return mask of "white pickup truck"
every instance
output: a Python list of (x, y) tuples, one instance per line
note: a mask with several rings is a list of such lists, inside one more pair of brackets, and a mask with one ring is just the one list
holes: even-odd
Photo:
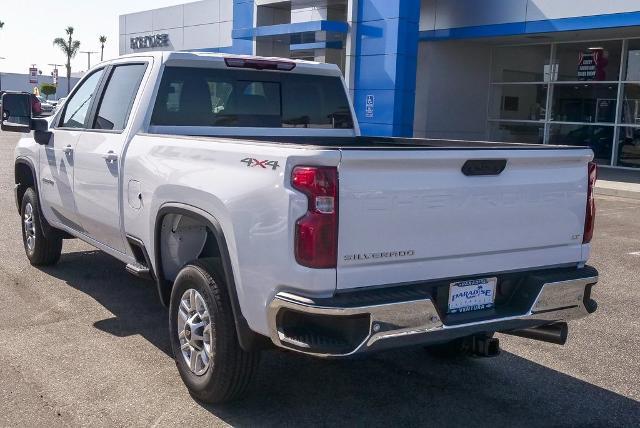
[(129, 273), (155, 280), (161, 302), (169, 308), (169, 334), (179, 372), (193, 397), (213, 403), (235, 399), (245, 391), (257, 366), (260, 350), (272, 346), (319, 357), (334, 358), (417, 344), (436, 352), (494, 356), (500, 351), (495, 331), (561, 344), (566, 341), (567, 320), (583, 317), (597, 309), (590, 292), (598, 272), (587, 265), (594, 222), (593, 186), (597, 175), (589, 148), (361, 136), (339, 69), (333, 65), (278, 59), (181, 52), (129, 55), (97, 66), (83, 78), (56, 114), (48, 120), (30, 118), (30, 105), (23, 94), (5, 94), (2, 130), (32, 133), (20, 140), (15, 151), (15, 189), (27, 257), (33, 265), (50, 265), (59, 261), (63, 239), (79, 238), (125, 263)]

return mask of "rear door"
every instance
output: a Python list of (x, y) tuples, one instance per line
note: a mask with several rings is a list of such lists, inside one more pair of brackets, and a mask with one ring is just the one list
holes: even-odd
[(125, 243), (120, 224), (121, 211), (120, 182), (122, 163), (121, 155), (127, 138), (127, 122), (147, 67), (147, 62), (118, 64), (109, 68), (95, 110), (89, 129), (81, 135), (76, 148), (76, 166), (74, 178), (74, 190), (80, 222), (87, 235), (117, 251), (125, 252)]
[[(587, 187), (587, 163), (592, 157), (591, 151), (582, 149), (502, 150), (391, 149), (387, 150), (344, 150), (339, 171), (340, 188), (339, 249), (337, 284), (338, 289), (475, 275), (574, 263), (581, 261)], [(467, 160), (504, 159), (507, 164), (503, 172), (492, 176), (466, 175), (461, 171)]]

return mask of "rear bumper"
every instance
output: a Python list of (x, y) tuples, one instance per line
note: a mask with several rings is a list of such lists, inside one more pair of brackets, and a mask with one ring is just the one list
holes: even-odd
[[(517, 330), (585, 317), (596, 310), (597, 305), (591, 298), (591, 288), (598, 280), (598, 271), (589, 266), (579, 269), (559, 269), (516, 274), (517, 284), (501, 304), (496, 303), (495, 309), (452, 315), (446, 313), (446, 302), (438, 298), (438, 290), (452, 281), (408, 285), (341, 294), (329, 299), (311, 299), (285, 292), (278, 293), (270, 304), (268, 316), (271, 340), (278, 346), (298, 352), (321, 357), (343, 357), (385, 349), (413, 345), (438, 343), (473, 334)], [(514, 274), (499, 277), (498, 288), (501, 282), (514, 281)]]

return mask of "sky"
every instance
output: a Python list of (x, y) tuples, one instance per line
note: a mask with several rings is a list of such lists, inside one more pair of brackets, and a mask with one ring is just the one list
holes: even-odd
[[(74, 38), (81, 42), (80, 51), (100, 51), (99, 36), (103, 35), (107, 37), (104, 54), (105, 59), (116, 57), (118, 53), (118, 16), (122, 14), (185, 3), (191, 0), (89, 0), (0, 0), (0, 21), (5, 23), (4, 28), (0, 30), (0, 58), (0, 72), (10, 72), (27, 73), (31, 64), (35, 64), (45, 74), (50, 74), (53, 68), (47, 64), (65, 64), (66, 58), (60, 49), (52, 44), (56, 37), (66, 37), (65, 28), (72, 25), (75, 29)], [(87, 54), (79, 53), (72, 61), (72, 72), (87, 71)], [(97, 63), (101, 57), (99, 53), (91, 58), (92, 64)], [(61, 77), (66, 73), (62, 66)]]

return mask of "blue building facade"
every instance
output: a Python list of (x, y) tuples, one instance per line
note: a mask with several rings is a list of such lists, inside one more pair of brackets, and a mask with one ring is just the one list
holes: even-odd
[(640, 168), (640, 0), (317, 0), (206, 0), (120, 16), (120, 53), (158, 49), (136, 45), (130, 41), (159, 33), (168, 34), (169, 48), (306, 59), (335, 63), (343, 70), (364, 135), (378, 135), (515, 141), (591, 145), (602, 165)]

